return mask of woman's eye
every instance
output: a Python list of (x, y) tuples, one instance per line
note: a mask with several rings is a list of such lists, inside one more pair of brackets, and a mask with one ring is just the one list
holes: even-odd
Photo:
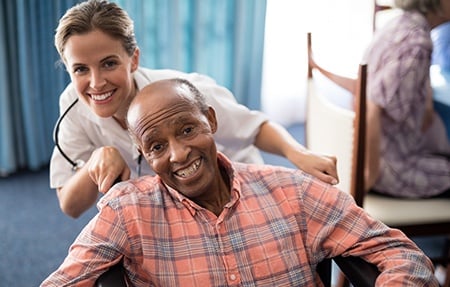
[(73, 70), (73, 73), (76, 74), (81, 74), (86, 72), (87, 71), (89, 70), (85, 67), (81, 66), (77, 67), (76, 66)]
[(104, 67), (110, 69), (116, 66), (118, 64), (116, 63), (118, 62), (114, 61), (110, 60), (112, 61), (107, 61), (104, 63)]

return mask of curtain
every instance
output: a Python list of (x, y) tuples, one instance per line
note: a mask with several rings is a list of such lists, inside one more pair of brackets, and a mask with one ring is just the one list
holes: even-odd
[(266, 4), (266, 0), (169, 0), (115, 0), (118, 4), (126, 10), (134, 21), (137, 40), (141, 50), (141, 65), (150, 68), (169, 68), (189, 72), (198, 72), (208, 75), (233, 92), (239, 102), (253, 109), (260, 109), (261, 78)]
[[(261, 78), (266, 0), (115, 0), (118, 4), (126, 10), (135, 22), (136, 37), (141, 50), (141, 65), (152, 69), (169, 68), (189, 72), (198, 72), (208, 75), (232, 91), (239, 102), (253, 109), (260, 109)], [(53, 148), (53, 128), (59, 114), (59, 95), (70, 80), (63, 68), (58, 66), (59, 57), (53, 43), (54, 33), (58, 20), (68, 8), (81, 1), (71, 0), (40, 1), (36, 0), (17, 0), (15, 1), (0, 1), (0, 46), (0, 134), (0, 176), (5, 176), (21, 169), (36, 170), (48, 164)]]
[(59, 16), (76, 1), (60, 1), (16, 0), (16, 1), (0, 1), (0, 18), (2, 22), (0, 29), (0, 59), (1, 63), (0, 82), (0, 175), (7, 175), (19, 169), (24, 168), (35, 170), (47, 164), (53, 147), (52, 132), (54, 123), (58, 115), (58, 95), (69, 80), (63, 71), (56, 71), (55, 66), (58, 59), (57, 53), (53, 45), (53, 35)]

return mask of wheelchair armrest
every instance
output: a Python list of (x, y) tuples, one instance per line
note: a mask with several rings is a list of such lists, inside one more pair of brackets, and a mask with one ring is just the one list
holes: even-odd
[[(377, 277), (380, 273), (375, 265), (371, 264), (358, 257), (346, 257), (338, 256), (333, 259), (347, 278), (354, 286), (367, 287), (375, 286), (375, 282)], [(112, 267), (98, 278), (95, 285), (97, 287), (127, 287), (126, 279), (126, 275), (123, 267), (121, 263), (112, 266)], [(324, 268), (331, 271), (330, 261), (327, 261)], [(329, 282), (330, 278), (328, 273), (328, 279), (322, 278)]]
[(95, 287), (126, 287), (128, 286), (126, 282), (126, 275), (123, 267), (120, 261), (119, 263), (113, 266), (99, 277), (95, 283)]
[(380, 272), (375, 265), (368, 262), (358, 257), (354, 257), (350, 256), (349, 257), (337, 256), (339, 257), (332, 258), (353, 286), (360, 286), (364, 287), (375, 286), (375, 282)]

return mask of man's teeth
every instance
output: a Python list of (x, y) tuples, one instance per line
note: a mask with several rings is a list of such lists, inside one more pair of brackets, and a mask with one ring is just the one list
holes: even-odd
[(112, 95), (112, 92), (108, 92), (108, 93), (101, 94), (99, 95), (95, 95), (91, 94), (92, 99), (96, 101), (100, 101), (104, 100), (108, 98)]
[(199, 160), (195, 161), (192, 165), (187, 168), (176, 172), (177, 175), (181, 177), (188, 177), (197, 171), (200, 165), (200, 158)]

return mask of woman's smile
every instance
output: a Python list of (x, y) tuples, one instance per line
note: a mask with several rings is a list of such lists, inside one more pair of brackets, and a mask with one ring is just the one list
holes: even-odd
[(99, 94), (89, 93), (88, 94), (93, 101), (97, 104), (104, 104), (109, 102), (112, 100), (112, 96), (115, 90), (113, 90), (111, 91)]

